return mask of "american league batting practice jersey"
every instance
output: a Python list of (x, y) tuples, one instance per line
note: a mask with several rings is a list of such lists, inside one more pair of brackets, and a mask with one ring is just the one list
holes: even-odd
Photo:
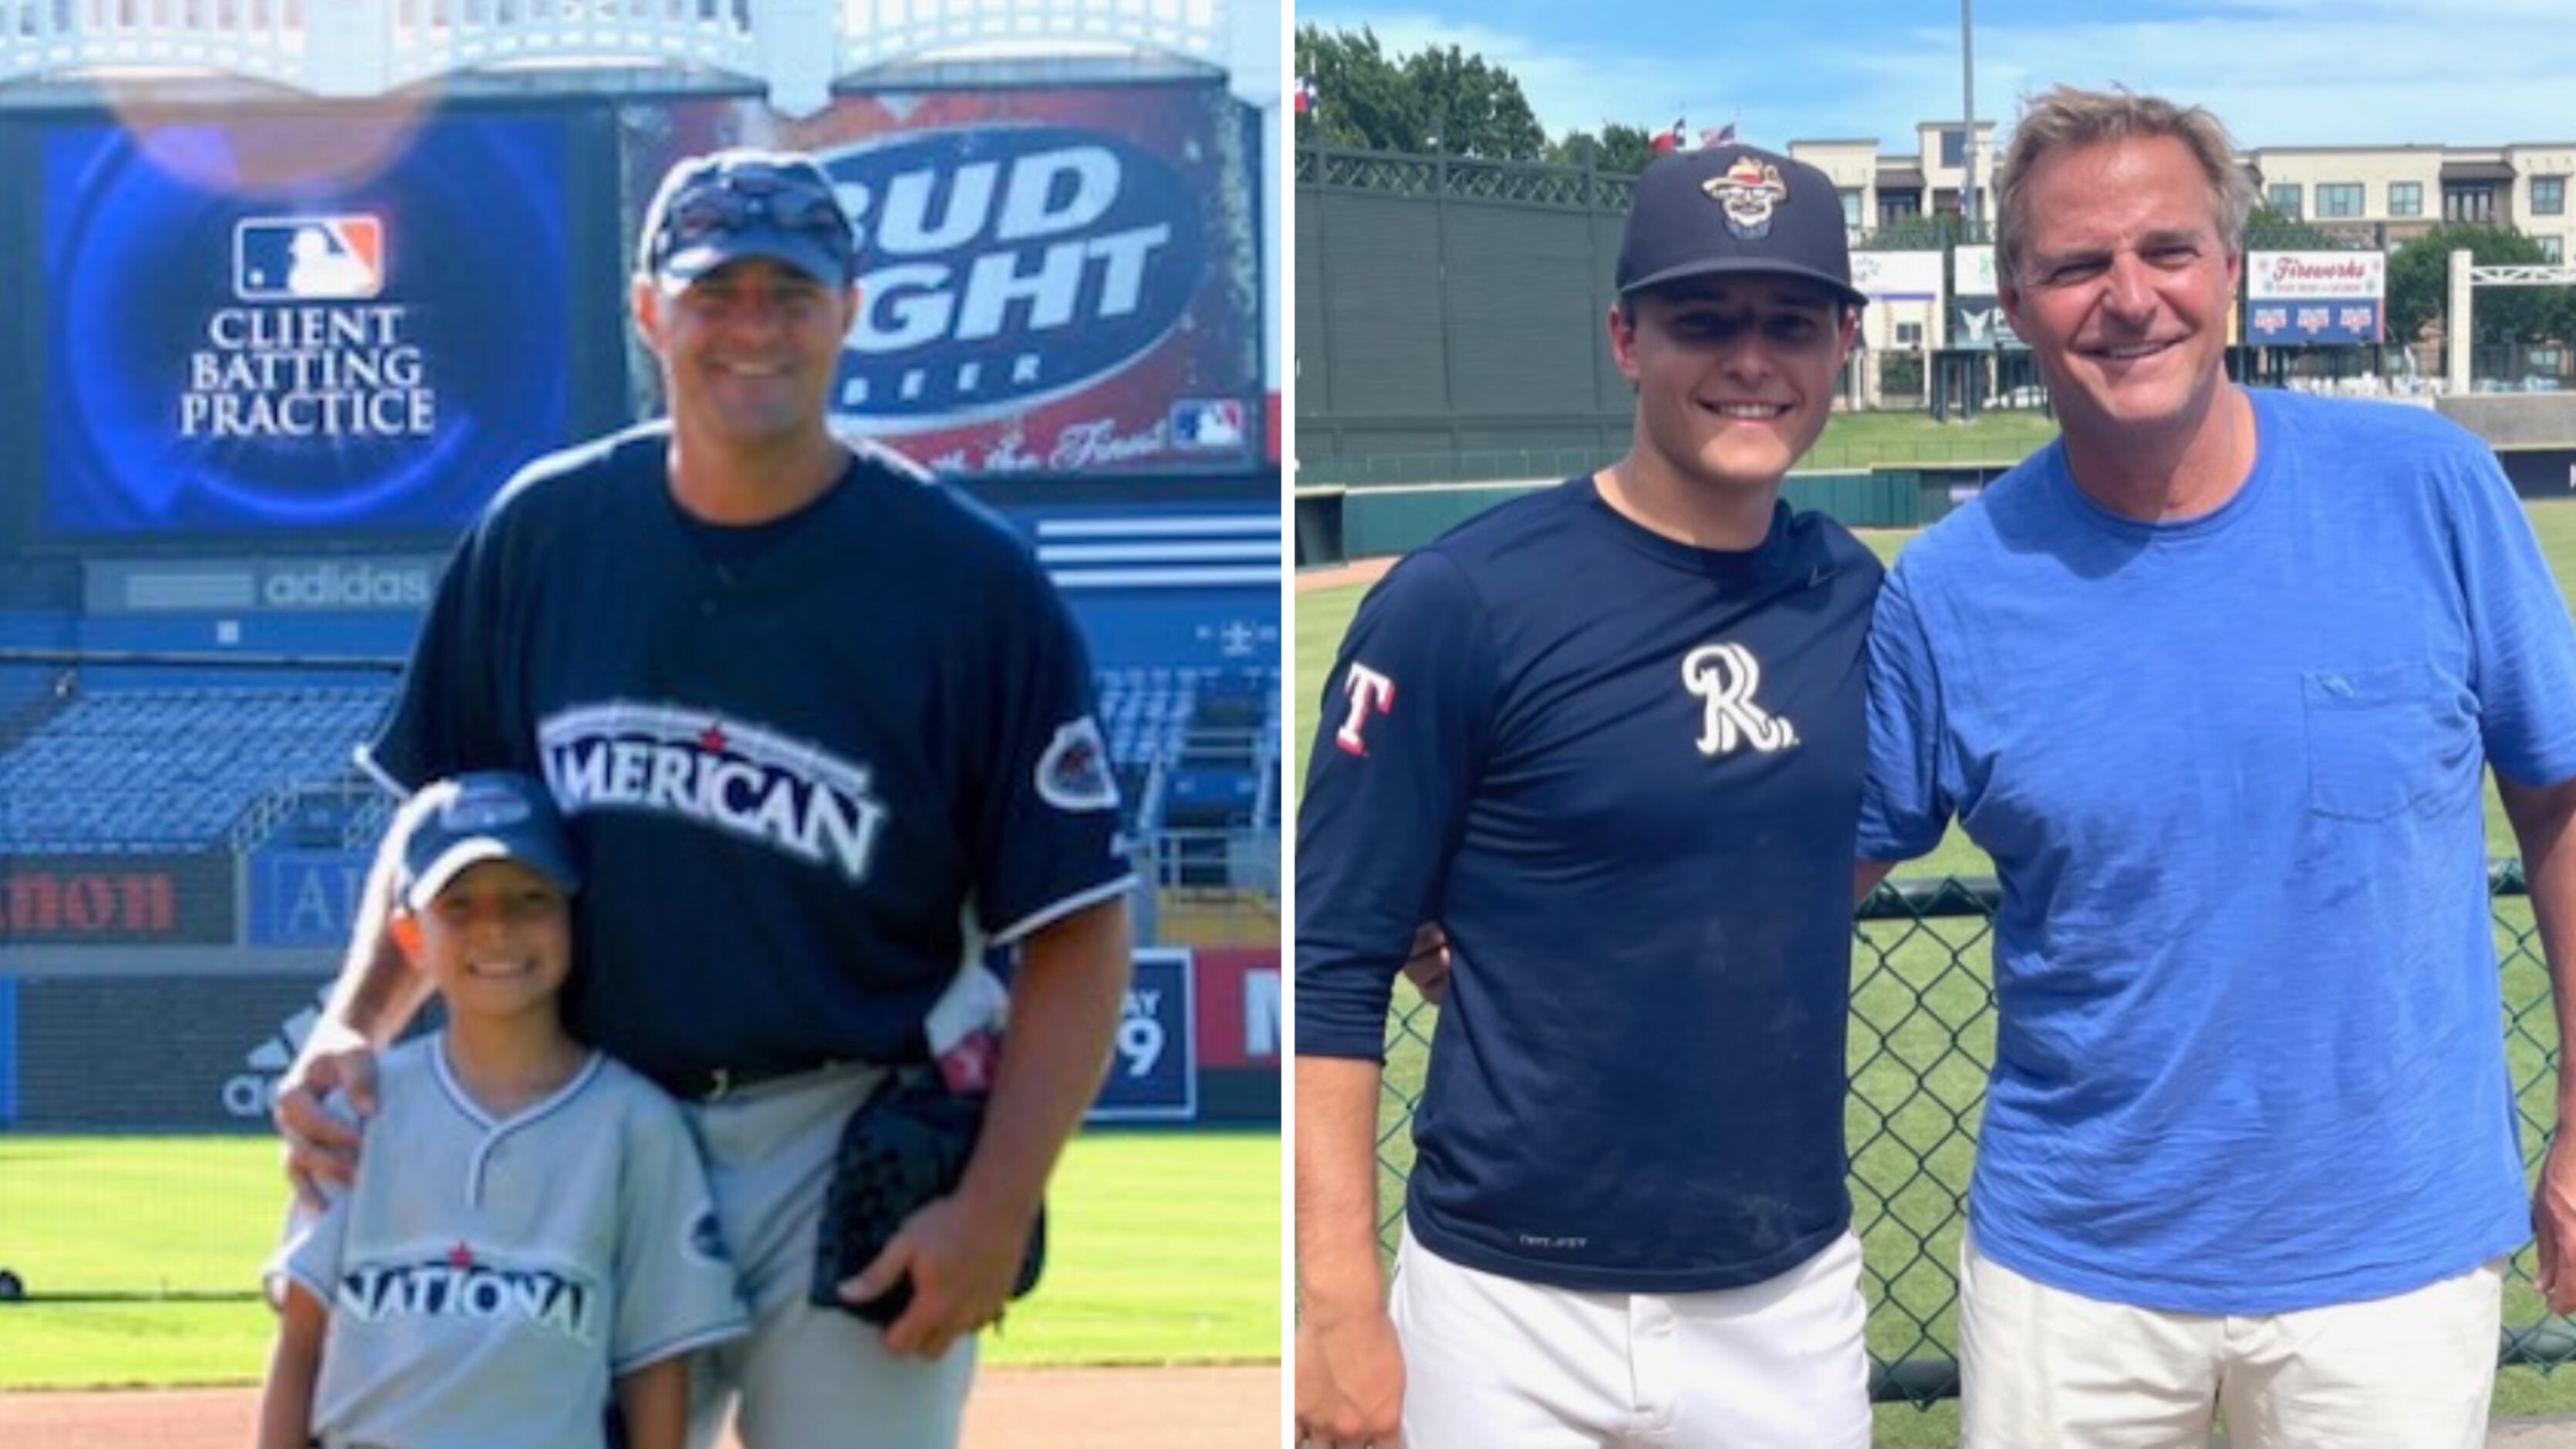
[(669, 493), (665, 428), (657, 424), (537, 462), (497, 500), (449, 568), (374, 762), (407, 785), (471, 768), (517, 768), (547, 780), (581, 852), (587, 887), (574, 900), (580, 961), (566, 998), (572, 1028), (668, 1085), (716, 1068), (783, 1070), (854, 1058), (887, 1063), (923, 1059), (923, 1012), (987, 940), (1004, 941), (1129, 888), (1133, 875), (1115, 846), (1118, 796), (1094, 713), (1088, 661), (1072, 620), (1029, 551), (1005, 524), (886, 453), (862, 450), (839, 483), (791, 520), (767, 527), (759, 551), (709, 549)]
[(1364, 601), (1327, 682), (1300, 818), (1295, 1012), (1300, 1053), (1379, 1057), (1392, 985), (1418, 921), (1445, 925), (1458, 959), (1432, 1044), (1406, 1206), (1414, 1234), (1443, 1258), (1519, 1279), (1593, 1291), (1674, 1292), (1737, 1286), (1777, 1274), (1820, 1250), (1848, 1224), (1842, 1125), (1853, 840), (1864, 767), (1864, 635), (1881, 568), (1834, 522), (1780, 508), (1765, 543), (1742, 554), (1693, 550), (1624, 520), (1584, 477), (1481, 515), (1400, 564)]
[(425, 1449), (572, 1449), (601, 1444), (613, 1377), (748, 1330), (695, 1145), (676, 1105), (634, 1074), (597, 1053), (560, 1091), (504, 1121), (490, 1118), (450, 1075), (440, 1033), (393, 1048), (381, 1057), (381, 1109), (366, 1127), (367, 1170), (318, 1217), (300, 1216), (275, 1266), (329, 1309), (312, 1429), (325, 1445), (363, 1444)]

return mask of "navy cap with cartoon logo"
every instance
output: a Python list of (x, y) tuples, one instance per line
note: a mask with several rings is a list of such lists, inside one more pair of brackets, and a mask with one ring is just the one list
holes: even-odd
[(1726, 145), (1668, 155), (1652, 163), (1637, 179), (1616, 273), (1617, 289), (1622, 296), (1684, 279), (1712, 274), (1765, 273), (1805, 277), (1824, 283), (1851, 305), (1866, 305), (1867, 296), (1852, 285), (1844, 216), (1838, 191), (1823, 171), (1794, 159), (1748, 146)]

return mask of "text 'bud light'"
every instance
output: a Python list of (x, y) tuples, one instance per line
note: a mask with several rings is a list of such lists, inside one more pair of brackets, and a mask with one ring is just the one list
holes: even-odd
[(847, 341), (835, 393), (835, 411), (921, 430), (1016, 410), (1116, 372), (1153, 348), (1183, 316), (1202, 278), (1204, 237), (1198, 201), (1163, 159), (1118, 135), (1060, 126), (998, 126), (913, 135), (825, 158), (854, 223), (863, 267), (861, 310)]

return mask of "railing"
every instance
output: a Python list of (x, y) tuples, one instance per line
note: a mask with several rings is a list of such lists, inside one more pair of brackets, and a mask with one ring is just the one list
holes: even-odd
[(1578, 210), (1624, 213), (1635, 188), (1633, 175), (1557, 164), (1494, 161), (1437, 154), (1401, 153), (1300, 145), (1293, 156), (1296, 185), (1415, 196), (1502, 202)]
[(481, 66), (550, 58), (634, 58), (684, 64), (744, 75), (762, 74), (760, 9), (783, 9), (785, 18), (815, 26), (822, 17), (798, 14), (799, 6), (755, 6), (748, 0), (397, 0), (391, 25), (389, 76), (395, 86)]
[(860, 70), (922, 54), (1042, 41), (1120, 45), (1222, 65), (1227, 53), (1228, 0), (971, 0), (843, 0), (839, 22), (845, 69)]
[(377, 97), (421, 81), (483, 67), (553, 60), (688, 67), (760, 81), (781, 113), (806, 116), (829, 104), (834, 79), (925, 57), (1010, 58), (1093, 50), (1162, 56), (1227, 72), (1243, 98), (1268, 106), (1276, 103), (1276, 10), (1255, 0), (750, 0), (0, 0), (0, 85), (134, 68), (217, 72), (335, 97)]
[[(1891, 880), (1860, 909), (1853, 969), (1846, 1124), (1855, 1230), (1863, 1239), (1873, 1399), (1920, 1404), (1956, 1394), (1956, 1274), (1968, 1176), (1993, 1048), (1994, 1012), (1986, 947), (1998, 893), (1992, 878)], [(2527, 1173), (2535, 1173), (2555, 1122), (2556, 1028), (2520, 866), (2500, 863), (2491, 870), (2509, 1065), (2522, 1125)], [(1401, 1217), (1402, 1184), (1413, 1157), (1409, 1130), (1427, 1056), (1431, 1011), (1407, 992), (1408, 1006), (1391, 1015), (1379, 1141), (1382, 1246), (1392, 1254)], [(2532, 1252), (2525, 1247), (2509, 1270), (2499, 1361), (2547, 1371), (2576, 1359), (2576, 1333), (2546, 1311), (2531, 1288)]]
[[(82, 69), (133, 66), (198, 67), (293, 85), (312, 68), (307, 45), (314, 26), (308, 25), (305, 0), (0, 0), (0, 82)], [(336, 0), (312, 0), (322, 11), (337, 8)]]

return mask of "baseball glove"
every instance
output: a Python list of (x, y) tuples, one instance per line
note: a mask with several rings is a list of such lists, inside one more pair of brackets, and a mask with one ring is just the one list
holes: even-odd
[[(841, 1136), (822, 1214), (809, 1303), (840, 1308), (878, 1326), (892, 1324), (907, 1308), (914, 1292), (909, 1274), (879, 1296), (854, 1305), (840, 1299), (838, 1285), (870, 1265), (912, 1213), (958, 1187), (980, 1131), (985, 1100), (950, 1094), (935, 1072), (893, 1074), (852, 1114)], [(1035, 1286), (1043, 1264), (1045, 1230), (1042, 1208), (1024, 1251), (1010, 1296), (1023, 1296)]]

